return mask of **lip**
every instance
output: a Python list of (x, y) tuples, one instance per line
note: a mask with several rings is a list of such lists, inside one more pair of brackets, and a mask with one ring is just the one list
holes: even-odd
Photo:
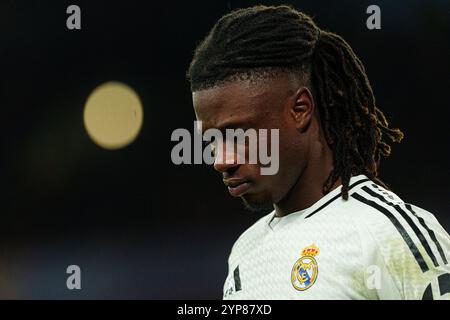
[(228, 190), (231, 196), (235, 197), (239, 197), (245, 194), (250, 188), (251, 184), (248, 180), (238, 179), (225, 179), (223, 180), (224, 184), (228, 187)]

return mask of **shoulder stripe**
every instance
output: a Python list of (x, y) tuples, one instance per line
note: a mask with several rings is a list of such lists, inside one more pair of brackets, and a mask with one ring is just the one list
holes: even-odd
[(395, 208), (398, 213), (402, 216), (407, 223), (412, 229), (430, 257), (435, 267), (439, 265), (434, 254), (431, 249), (426, 239), (415, 223), (413, 222), (411, 218), (400, 206), (389, 201), (382, 195), (374, 191), (368, 187), (363, 187), (362, 189), (373, 197), (377, 198), (386, 204)]
[(414, 243), (407, 232), (404, 228), (392, 213), (387, 209), (373, 201), (366, 198), (357, 193), (353, 193), (351, 196), (357, 200), (377, 210), (382, 213), (391, 221), (398, 231), (409, 248), (419, 266), (423, 272), (429, 271), (429, 269), (423, 258), (423, 257)]
[(450, 293), (450, 274), (448, 273), (444, 274), (440, 274), (442, 275), (438, 276), (438, 280), (440, 291), (440, 295), (442, 296), (447, 293)]
[[(342, 196), (342, 192), (339, 192), (339, 193), (321, 206), (306, 216), (305, 215), (305, 219), (310, 217), (324, 208), (329, 205), (329, 204)], [(360, 184), (371, 180), (369, 179), (362, 179), (356, 182), (355, 182), (349, 186), (349, 191), (356, 186)]]
[(234, 282), (235, 286), (235, 290), (236, 292), (241, 290), (241, 282), (239, 268), (239, 264), (235, 269), (233, 273)]
[(426, 224), (423, 218), (417, 215), (415, 211), (413, 211), (412, 206), (409, 204), (405, 204), (406, 208), (418, 219), (422, 226), (426, 229), (429, 234), (430, 238), (432, 239), (436, 246), (438, 250), (442, 260), (446, 266), (447, 263), (448, 264), (445, 254), (441, 246), (434, 233)]
[(431, 282), (426, 288), (422, 297), (422, 300), (433, 300), (433, 295), (432, 293)]

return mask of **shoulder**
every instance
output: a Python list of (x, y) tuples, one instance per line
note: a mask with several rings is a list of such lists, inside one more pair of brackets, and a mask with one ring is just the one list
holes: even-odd
[(412, 204), (405, 202), (393, 192), (382, 187), (372, 182), (370, 182), (350, 194), (349, 209), (350, 214), (353, 219), (365, 225), (367, 229), (379, 239), (392, 237), (392, 234), (402, 238), (406, 243), (425, 243), (425, 236), (429, 234), (432, 239), (436, 233), (448, 235), (431, 212)]
[(371, 233), (377, 241), (385, 243), (392, 243), (394, 238), (414, 252), (421, 251), (419, 247), (423, 247), (427, 253), (431, 253), (431, 243), (435, 243), (436, 234), (442, 235), (444, 241), (448, 243), (448, 235), (432, 213), (415, 205), (405, 202), (393, 192), (382, 187), (372, 182), (371, 182), (352, 192), (350, 198), (351, 208), (350, 212), (353, 219), (364, 225), (366, 230)]
[(351, 214), (365, 237), (366, 243), (365, 248), (372, 261), (378, 260), (384, 264), (402, 293), (403, 298), (421, 298), (426, 286), (435, 278), (450, 271), (448, 263), (450, 248), (450, 237), (432, 213), (415, 205), (405, 202), (393, 192), (373, 183), (370, 183), (351, 193)]
[(366, 237), (368, 232), (377, 234), (381, 231), (391, 234), (396, 231), (398, 211), (402, 212), (408, 210), (402, 199), (393, 192), (384, 188), (370, 180), (364, 176), (364, 179), (350, 185), (349, 196), (347, 200), (343, 199), (341, 192), (338, 193), (327, 202), (306, 216), (307, 220), (314, 220), (316, 224), (323, 226), (329, 224), (339, 226), (339, 228), (333, 230), (333, 232), (344, 231), (354, 233), (359, 233)]
[(371, 181), (369, 181), (364, 184), (350, 193), (348, 202), (342, 206), (352, 220), (355, 220), (364, 224), (372, 230), (376, 230), (379, 228), (384, 229), (387, 227), (392, 230), (399, 226), (398, 213), (404, 216), (404, 213), (407, 209), (403, 200), (393, 192)]

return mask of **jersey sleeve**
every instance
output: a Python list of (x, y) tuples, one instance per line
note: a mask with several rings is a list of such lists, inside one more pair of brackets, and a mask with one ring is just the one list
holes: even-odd
[(433, 300), (450, 300), (450, 268), (448, 262), (450, 255), (450, 239), (449, 235), (430, 212), (410, 204), (405, 203), (398, 199), (386, 197), (382, 194), (366, 190), (366, 194), (360, 193), (360, 200), (374, 209), (365, 225), (368, 260), (366, 274), (366, 285), (373, 298), (384, 299)]

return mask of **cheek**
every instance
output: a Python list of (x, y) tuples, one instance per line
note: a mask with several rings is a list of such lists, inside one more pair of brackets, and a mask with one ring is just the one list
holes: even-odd
[[(245, 165), (247, 173), (251, 173), (256, 178), (257, 176), (259, 181), (268, 181), (277, 182), (284, 179), (291, 180), (290, 177), (298, 172), (297, 170), (301, 165), (301, 158), (302, 160), (300, 138), (298, 133), (295, 128), (286, 127), (278, 131), (278, 136), (271, 136), (268, 132), (268, 136), (258, 137), (258, 145), (257, 149), (259, 154), (257, 158), (261, 160), (260, 156), (262, 152), (266, 162), (269, 161), (269, 164), (264, 165), (260, 163), (256, 164), (257, 165), (248, 163)], [(278, 172), (274, 174), (264, 175), (261, 174), (261, 168), (266, 167), (278, 168)], [(260, 150), (259, 146), (261, 142), (266, 146), (266, 150)], [(246, 158), (248, 162), (248, 148), (246, 148)]]
[(290, 171), (294, 168), (298, 167), (300, 161), (302, 157), (302, 151), (301, 140), (300, 136), (296, 130), (291, 128), (287, 128), (280, 132), (279, 150), (280, 166), (280, 170), (285, 169), (282, 171)]
[(280, 199), (295, 185), (303, 169), (303, 159), (304, 155), (302, 151), (302, 146), (298, 136), (295, 132), (294, 134), (288, 134), (284, 135), (280, 134), (279, 166), (279, 172), (269, 180), (274, 197)]

